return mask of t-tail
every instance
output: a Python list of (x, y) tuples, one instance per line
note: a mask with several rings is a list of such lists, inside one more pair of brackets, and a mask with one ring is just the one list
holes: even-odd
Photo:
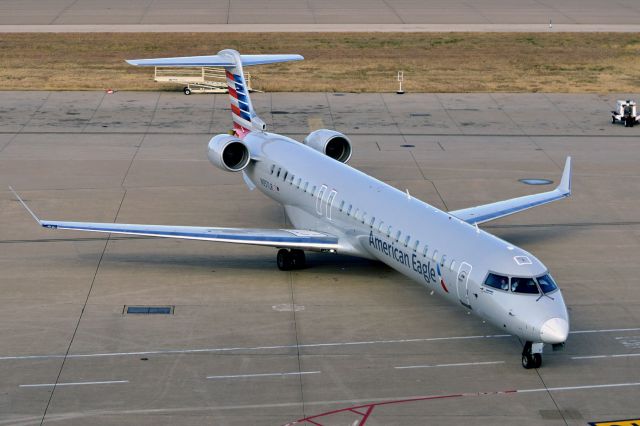
[(253, 108), (243, 71), (243, 66), (257, 65), (301, 60), (305, 59), (301, 55), (281, 54), (249, 55), (241, 55), (235, 50), (227, 49), (220, 51), (217, 55), (167, 58), (163, 58), (132, 60), (126, 60), (129, 64), (137, 66), (176, 67), (223, 67), (225, 70), (233, 122), (233, 130), (237, 137), (243, 138), (248, 133), (254, 131), (266, 131), (266, 124), (258, 116)]

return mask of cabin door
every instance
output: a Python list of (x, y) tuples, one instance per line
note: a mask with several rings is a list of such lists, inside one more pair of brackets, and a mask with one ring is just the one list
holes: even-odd
[(459, 269), (457, 277), (457, 291), (460, 302), (466, 307), (470, 308), (468, 289), (468, 282), (472, 267), (471, 265), (465, 262), (462, 262)]

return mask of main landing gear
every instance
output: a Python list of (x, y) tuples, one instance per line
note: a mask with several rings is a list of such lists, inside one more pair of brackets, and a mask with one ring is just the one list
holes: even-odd
[(534, 343), (527, 341), (524, 346), (522, 354), (522, 365), (525, 369), (540, 368), (542, 363), (543, 343)]
[(305, 254), (303, 250), (295, 249), (280, 249), (277, 253), (277, 265), (279, 270), (286, 271), (304, 268), (306, 263)]

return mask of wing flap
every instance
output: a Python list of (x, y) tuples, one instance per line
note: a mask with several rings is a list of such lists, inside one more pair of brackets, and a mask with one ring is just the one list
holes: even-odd
[(571, 194), (571, 157), (567, 157), (561, 181), (557, 188), (551, 191), (511, 199), (460, 210), (448, 212), (452, 215), (462, 220), (471, 224), (480, 224), (526, 210), (538, 206), (569, 197)]

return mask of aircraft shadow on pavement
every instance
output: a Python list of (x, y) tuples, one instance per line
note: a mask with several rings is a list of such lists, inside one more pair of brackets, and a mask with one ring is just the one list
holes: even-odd
[(550, 227), (542, 224), (540, 227), (527, 226), (522, 228), (509, 228), (491, 227), (489, 232), (515, 245), (525, 247), (531, 244), (543, 243), (554, 240), (561, 240), (567, 236), (578, 231), (577, 229), (570, 229), (569, 227), (555, 226)]

